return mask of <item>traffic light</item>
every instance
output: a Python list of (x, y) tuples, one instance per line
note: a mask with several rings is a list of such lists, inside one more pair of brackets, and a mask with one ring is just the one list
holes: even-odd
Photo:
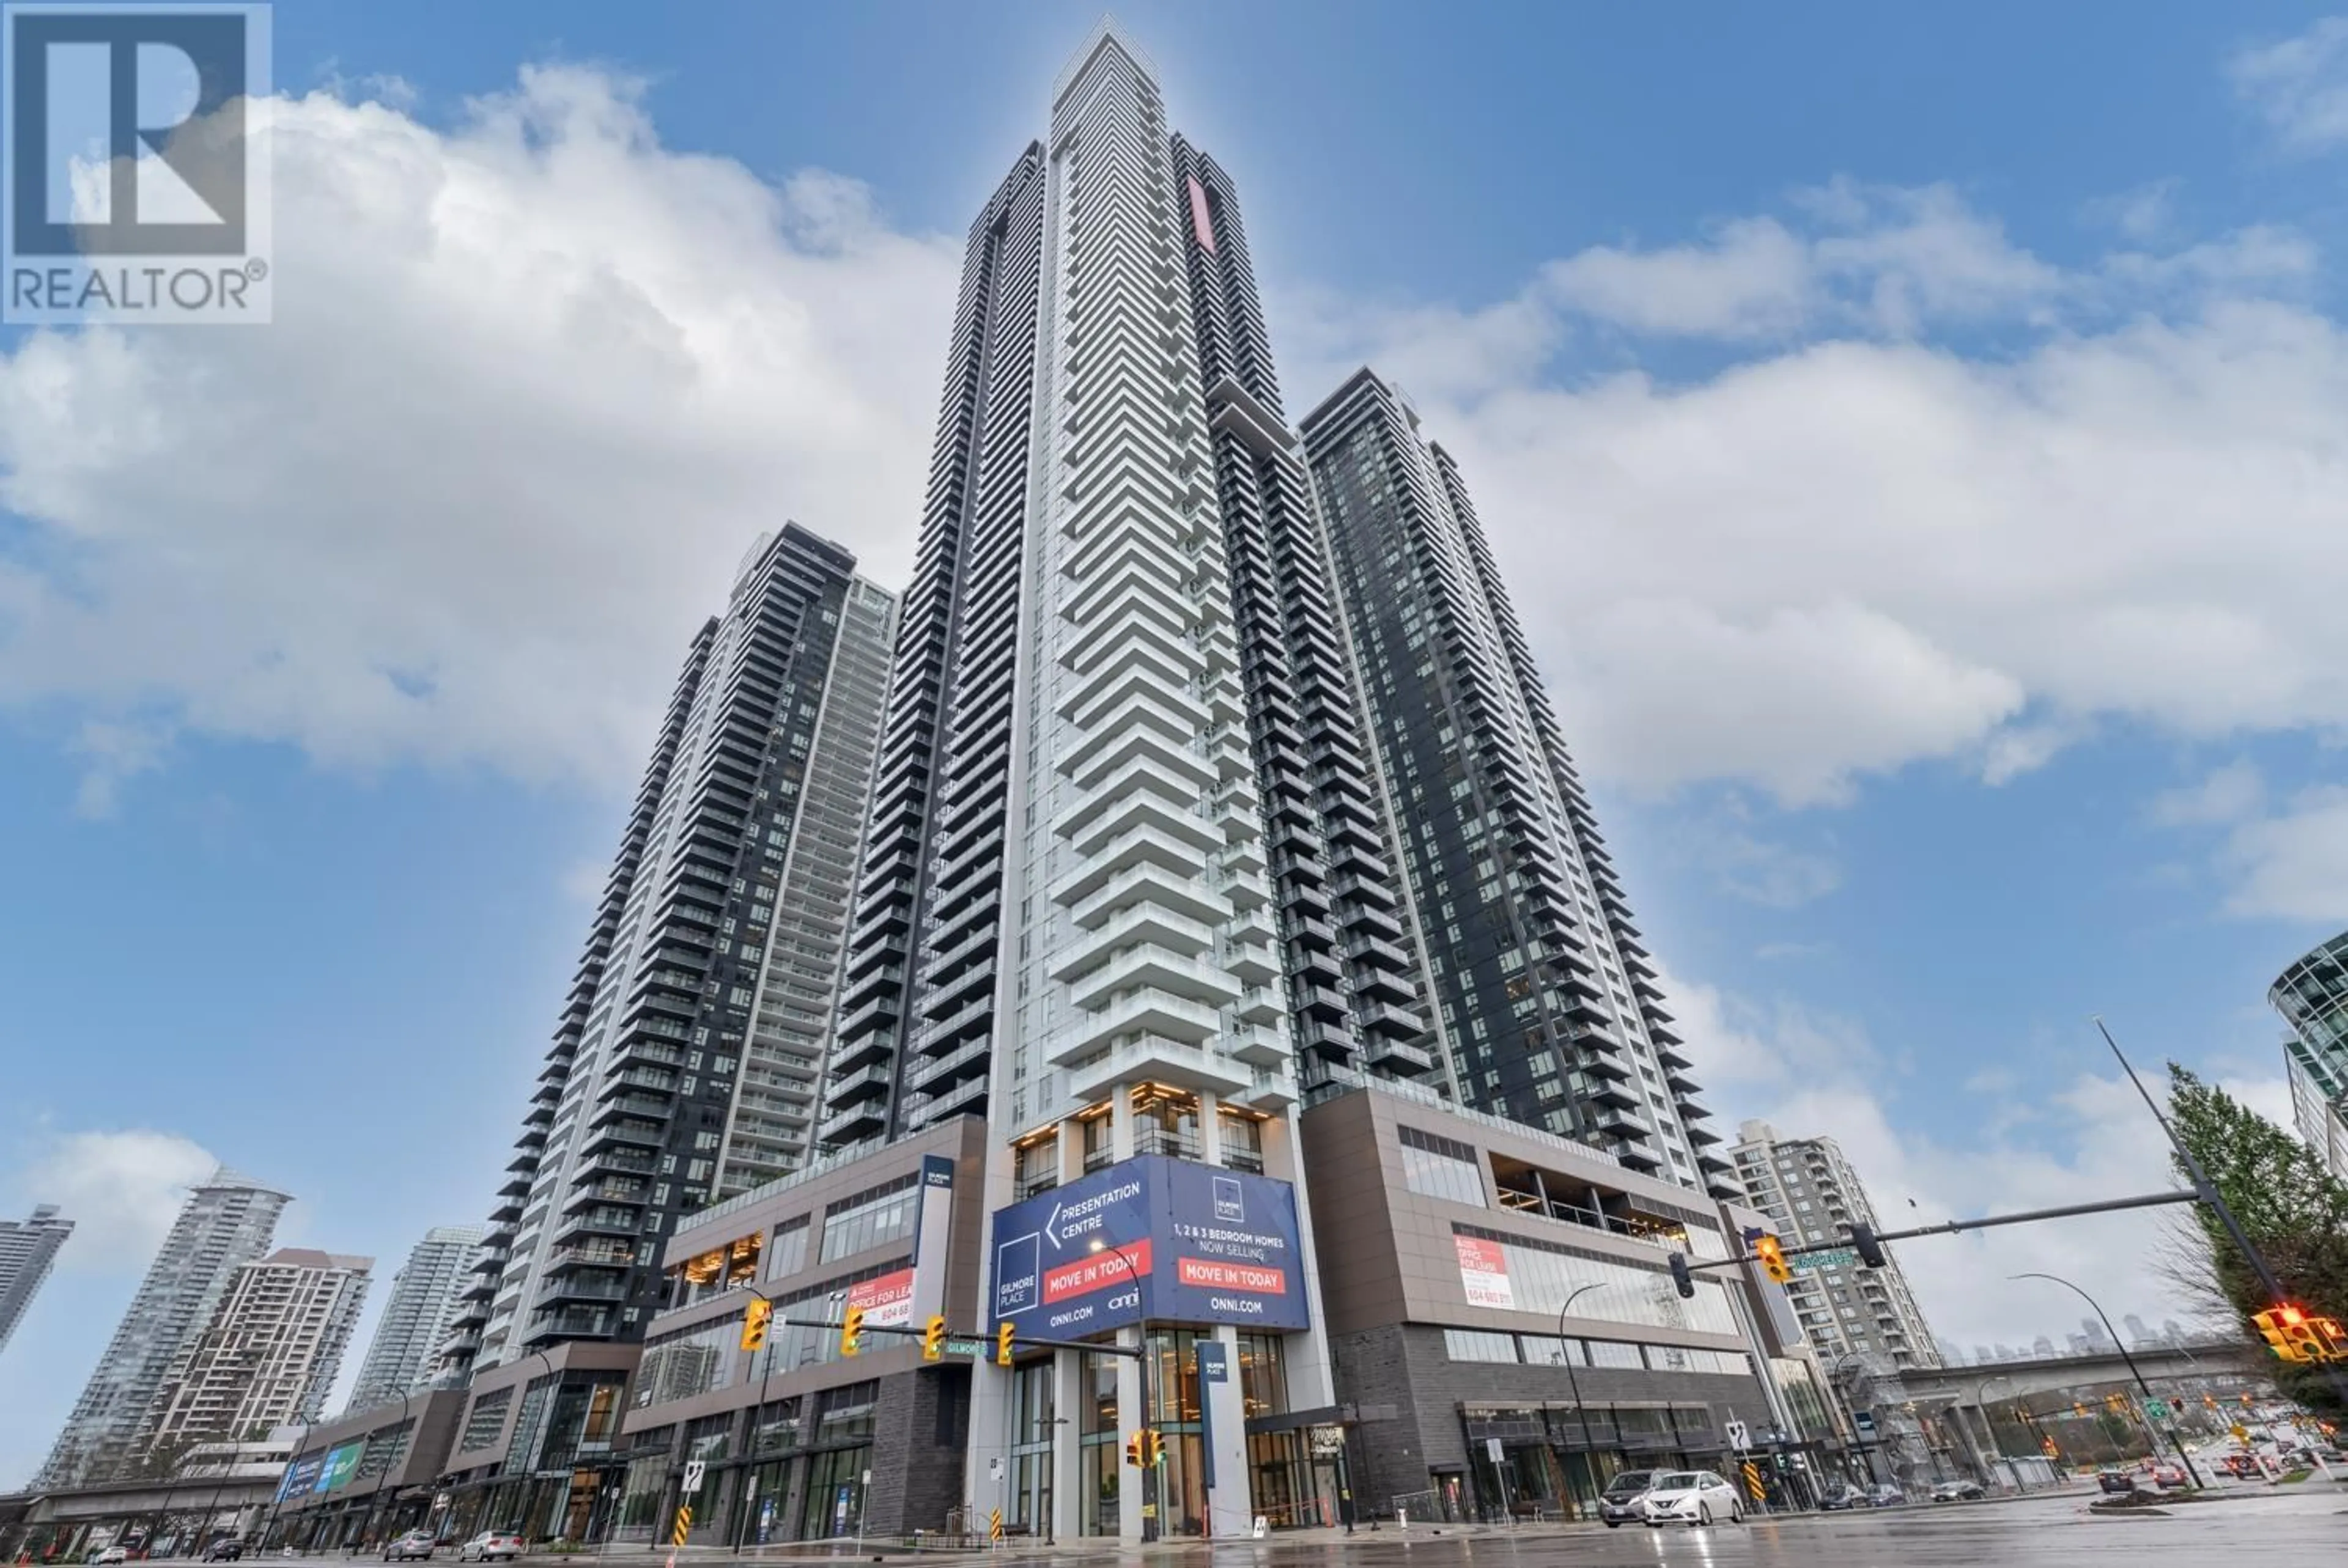
[(923, 1331), (922, 1352), (924, 1360), (934, 1361), (942, 1359), (947, 1329), (947, 1319), (942, 1315), (933, 1315), (928, 1319)]
[(1668, 1259), (1671, 1276), (1678, 1294), (1683, 1299), (1693, 1299), (1695, 1295), (1695, 1286), (1687, 1257), (1684, 1254), (1672, 1253)]
[(1769, 1277), (1780, 1285), (1791, 1283), (1793, 1271), (1776, 1235), (1764, 1233), (1754, 1240), (1754, 1254)]
[(1138, 1468), (1143, 1467), (1144, 1433), (1138, 1431), (1128, 1439), (1126, 1448), (1126, 1464)]
[(2305, 1327), (2305, 1316), (2298, 1307), (2286, 1305), (2254, 1315), (2252, 1321), (2277, 1357), (2287, 1361), (2301, 1362), (2311, 1358), (2300, 1337), (2299, 1330)]
[(1015, 1332), (1014, 1323), (1003, 1322), (998, 1326), (995, 1359), (998, 1366), (1008, 1367), (1013, 1364), (1014, 1337)]
[(740, 1332), (739, 1346), (743, 1352), (755, 1352), (766, 1347), (774, 1309), (773, 1304), (766, 1298), (755, 1296), (746, 1306)]
[(863, 1307), (851, 1306), (846, 1308), (840, 1330), (839, 1353), (843, 1358), (852, 1358), (860, 1354), (861, 1332), (866, 1313)]
[(2348, 1358), (2348, 1333), (2337, 1320), (2323, 1317), (2314, 1317), (2308, 1319), (2320, 1347), (2320, 1358), (2327, 1361)]
[(1140, 1444), (1141, 1462), (1145, 1467), (1155, 1468), (1164, 1462), (1165, 1455), (1162, 1434), (1155, 1429), (1145, 1428), (1138, 1434)]
[(1871, 1226), (1867, 1225), (1853, 1225), (1850, 1238), (1853, 1249), (1858, 1255), (1863, 1266), (1871, 1269), (1879, 1269), (1887, 1266), (1888, 1259), (1882, 1245)]

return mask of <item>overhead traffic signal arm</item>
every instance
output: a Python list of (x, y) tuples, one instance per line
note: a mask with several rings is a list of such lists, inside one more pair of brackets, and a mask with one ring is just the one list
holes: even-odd
[[(1694, 1297), (1695, 1273), (1742, 1266), (1749, 1261), (1759, 1261), (1779, 1284), (1790, 1280), (1792, 1271), (1784, 1260), (1809, 1254), (1856, 1250), (1864, 1267), (1876, 1268), (1886, 1266), (1885, 1243), (2113, 1211), (2200, 1201), (2197, 1192), (2178, 1190), (1971, 1220), (1959, 1220), (1900, 1231), (1879, 1233), (1867, 1226), (1854, 1225), (1849, 1237), (1787, 1247), (1772, 1236), (1766, 1237), (1775, 1249), (1776, 1265), (1756, 1245), (1752, 1252), (1726, 1258), (1695, 1261), (1682, 1254), (1671, 1255), (1670, 1270), (1680, 1296)], [(2348, 1337), (2343, 1337), (2341, 1355), (2348, 1356)]]

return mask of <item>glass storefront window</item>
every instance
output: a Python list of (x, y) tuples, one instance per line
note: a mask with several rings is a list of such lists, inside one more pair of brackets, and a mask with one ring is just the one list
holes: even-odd
[(1407, 1189), (1416, 1194), (1482, 1207), (1488, 1206), (1481, 1169), (1475, 1150), (1469, 1145), (1406, 1126), (1397, 1127), (1401, 1162)]
[(1135, 1153), (1165, 1155), (1194, 1160), (1200, 1158), (1199, 1103), (1195, 1096), (1147, 1084), (1131, 1091)]
[(829, 1263), (910, 1235), (919, 1202), (918, 1173), (909, 1173), (903, 1177), (846, 1201), (842, 1205), (826, 1211), (819, 1261)]
[(1014, 1152), (1014, 1198), (1022, 1200), (1058, 1185), (1059, 1149), (1056, 1134), (1019, 1145)]
[(1666, 1270), (1643, 1268), (1582, 1255), (1579, 1252), (1536, 1245), (1523, 1240), (1462, 1225), (1455, 1231), (1498, 1244), (1502, 1251), (1514, 1310), (1554, 1317), (1581, 1286), (1597, 1286), (1572, 1302), (1574, 1317), (1608, 1322), (1734, 1335), (1737, 1327), (1723, 1289), (1701, 1285), (1694, 1300), (1680, 1298)]
[(1260, 1173), (1264, 1170), (1262, 1137), (1262, 1122), (1257, 1117), (1226, 1107), (1219, 1110), (1218, 1128), (1221, 1164), (1230, 1169)]
[(1113, 1163), (1113, 1134), (1110, 1118), (1105, 1108), (1100, 1113), (1088, 1115), (1081, 1121), (1084, 1168), (1087, 1173)]
[(767, 1263), (767, 1277), (771, 1280), (785, 1279), (807, 1267), (809, 1220), (802, 1216), (777, 1226)]
[(1288, 1403), (1282, 1336), (1241, 1334), (1237, 1345), (1244, 1412), (1249, 1418), (1287, 1411)]

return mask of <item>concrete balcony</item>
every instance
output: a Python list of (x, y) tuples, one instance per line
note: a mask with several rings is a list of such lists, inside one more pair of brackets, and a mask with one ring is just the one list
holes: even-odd
[(1244, 1065), (1203, 1045), (1157, 1035), (1143, 1035), (1067, 1064), (1070, 1092), (1082, 1100), (1098, 1099), (1121, 1083), (1152, 1081), (1187, 1090), (1225, 1095), (1237, 1094), (1253, 1081)]
[(1217, 1009), (1186, 998), (1153, 990), (1142, 990), (1117, 998), (1099, 1011), (1071, 1024), (1047, 1046), (1047, 1060), (1057, 1067), (1112, 1046), (1121, 1036), (1147, 1034), (1200, 1044), (1219, 1034), (1221, 1023)]
[(1117, 875), (1148, 862), (1193, 882), (1203, 882), (1206, 875), (1206, 856), (1196, 845), (1152, 824), (1137, 827), (1102, 844), (1086, 863), (1052, 884), (1047, 895), (1056, 904), (1076, 905), (1105, 888)]
[(1149, 826), (1205, 854), (1223, 847), (1224, 835), (1198, 812), (1195, 790), (1146, 761), (1122, 770), (1053, 823), (1055, 832), (1068, 839), (1079, 854), (1093, 856), (1128, 834)]
[(1232, 918), (1231, 904), (1210, 889), (1197, 876), (1152, 863), (1145, 863), (1110, 878), (1096, 891), (1074, 900), (1070, 916), (1079, 927), (1094, 930), (1124, 909), (1147, 904), (1216, 926)]
[(1289, 1062), (1292, 1055), (1292, 1049), (1282, 1032), (1276, 1026), (1277, 1017), (1268, 1022), (1226, 1030), (1220, 1042), (1227, 1053), (1253, 1068)]
[(1228, 947), (1221, 960), (1224, 968), (1244, 985), (1253, 988), (1265, 986), (1276, 980), (1282, 973), (1277, 957), (1266, 940), (1245, 943), (1234, 942)]
[(1214, 927), (1202, 921), (1147, 902), (1124, 907), (1075, 944), (1057, 960), (1050, 973), (1054, 979), (1066, 983), (1108, 962), (1119, 948), (1148, 944), (1194, 958), (1210, 953), (1214, 946)]
[(1219, 1009), (1238, 1000), (1242, 989), (1239, 982), (1212, 962), (1175, 953), (1147, 943), (1115, 950), (1107, 963), (1072, 985), (1072, 999), (1077, 1007), (1089, 1009), (1112, 1005), (1120, 994), (1153, 989)]
[(871, 1102), (850, 1107), (828, 1115), (819, 1125), (818, 1138), (820, 1143), (838, 1145), (858, 1143), (877, 1135), (885, 1128), (885, 1105), (880, 1102)]

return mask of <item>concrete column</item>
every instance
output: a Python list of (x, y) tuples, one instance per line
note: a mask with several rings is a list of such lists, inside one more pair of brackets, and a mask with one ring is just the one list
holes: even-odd
[(1061, 1422), (1052, 1428), (1052, 1533), (1060, 1539), (1075, 1539), (1080, 1534), (1082, 1512), (1090, 1501), (1083, 1493), (1081, 1460), (1083, 1442), (1084, 1400), (1089, 1396), (1083, 1378), (1083, 1356), (1080, 1351), (1056, 1350), (1053, 1381), (1053, 1413)]
[[(1119, 1358), (1116, 1359), (1118, 1426), (1117, 1461), (1120, 1477), (1119, 1501), (1119, 1535), (1125, 1540), (1138, 1542), (1143, 1532), (1143, 1503), (1142, 1471), (1123, 1464), (1123, 1443), (1148, 1419), (1142, 1397), (1141, 1364), (1132, 1358)], [(1138, 1326), (1117, 1330), (1117, 1343), (1138, 1348), (1143, 1343)]]
[(1251, 1526), (1253, 1509), (1244, 1429), (1245, 1412), (1235, 1327), (1222, 1324), (1214, 1330), (1215, 1342), (1222, 1346), (1228, 1376), (1222, 1383), (1203, 1382), (1202, 1389), (1213, 1440), (1216, 1484), (1208, 1493), (1209, 1532), (1217, 1542), (1243, 1538)]

